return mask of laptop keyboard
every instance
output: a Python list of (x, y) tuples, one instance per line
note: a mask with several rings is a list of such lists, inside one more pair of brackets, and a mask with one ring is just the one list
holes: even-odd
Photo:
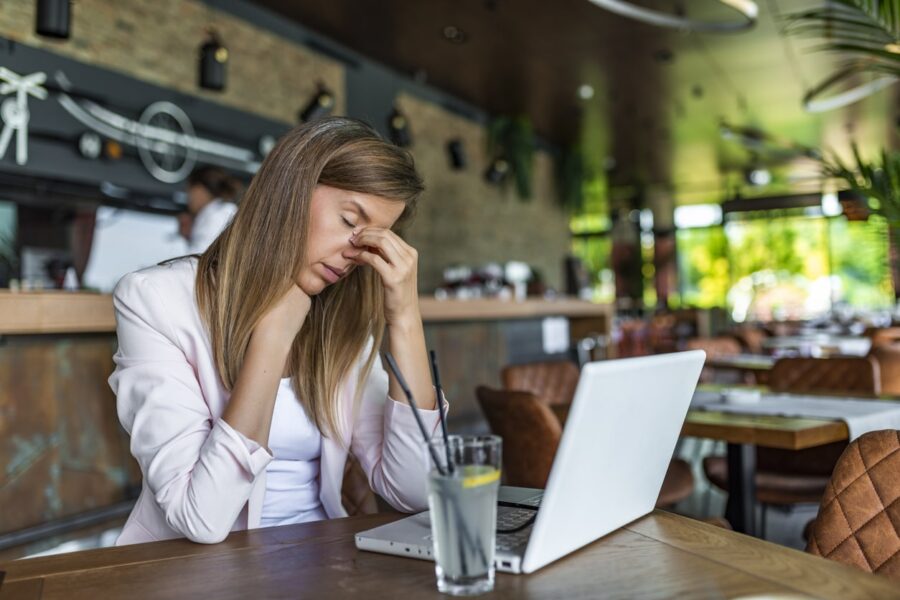
[[(533, 510), (504, 507), (498, 507), (497, 520), (497, 528), (503, 530), (516, 528), (526, 522), (533, 517), (535, 513)], [(498, 533), (496, 537), (496, 550), (511, 551), (525, 544), (531, 533), (532, 527), (529, 526), (520, 531), (513, 533)], [(540, 502), (540, 496), (537, 496), (536, 507)], [(519, 504), (525, 504), (529, 502), (523, 501)]]

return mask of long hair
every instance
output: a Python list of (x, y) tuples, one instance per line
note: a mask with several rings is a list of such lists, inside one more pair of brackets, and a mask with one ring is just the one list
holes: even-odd
[[(405, 204), (404, 209), (394, 228), (401, 226), (412, 216), (423, 185), (409, 153), (388, 143), (363, 122), (334, 116), (299, 126), (285, 135), (268, 155), (246, 191), (233, 221), (199, 259), (196, 288), (199, 311), (208, 329), (218, 372), (226, 388), (231, 391), (239, 374), (253, 330), (262, 317), (294, 284), (296, 274), (306, 260), (311, 196), (317, 184), (373, 195)], [(380, 348), (385, 328), (383, 287), (376, 272), (363, 264), (313, 298), (311, 308), (289, 354), (293, 386), (308, 415), (326, 437), (342, 438), (338, 402), (340, 391), (371, 337), (373, 344), (360, 372), (356, 390), (360, 391)]]

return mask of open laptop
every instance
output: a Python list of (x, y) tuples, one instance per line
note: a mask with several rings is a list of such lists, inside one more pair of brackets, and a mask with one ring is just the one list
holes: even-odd
[[(584, 366), (545, 490), (500, 487), (497, 526), (500, 531), (519, 530), (514, 533), (498, 533), (495, 560), (496, 570), (514, 573), (530, 573), (653, 511), (657, 499), (705, 359), (703, 350), (589, 363)], [(433, 561), (429, 515), (427, 511), (355, 535), (356, 546), (361, 549)]]

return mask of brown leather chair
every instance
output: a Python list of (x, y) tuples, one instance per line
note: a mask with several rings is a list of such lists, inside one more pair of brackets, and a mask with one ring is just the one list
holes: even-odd
[(864, 571), (886, 576), (900, 583), (900, 487), (900, 430), (882, 430), (865, 434), (850, 444), (837, 463), (823, 498), (817, 518), (812, 523), (807, 551), (860, 569)]
[(866, 329), (863, 335), (872, 339), (872, 348), (884, 345), (891, 345), (900, 342), (900, 327), (885, 327), (879, 328), (871, 327)]
[(545, 487), (562, 432), (561, 425), (545, 402), (530, 391), (498, 390), (480, 386), (476, 390), (477, 399), (493, 433), (503, 437), (502, 457), (505, 484), (514, 486), (538, 488)]
[(731, 330), (730, 335), (738, 341), (744, 352), (754, 354), (764, 354), (763, 342), (769, 337), (766, 331), (759, 327), (751, 325), (745, 325)]
[(568, 404), (572, 402), (579, 377), (579, 369), (574, 363), (567, 361), (548, 361), (506, 366), (501, 370), (501, 378), (505, 389), (531, 392), (548, 405)]
[[(537, 488), (545, 487), (562, 433), (562, 425), (554, 413), (544, 402), (531, 392), (511, 390), (496, 390), (480, 385), (476, 390), (478, 401), (492, 431), (503, 438), (503, 459), (504, 481), (507, 485)], [(689, 465), (684, 461), (677, 459), (670, 464), (656, 506), (671, 506), (690, 495), (693, 489), (694, 481)]]
[(879, 364), (881, 394), (900, 396), (900, 343), (895, 344), (885, 344), (873, 346), (868, 356)]
[(369, 486), (365, 473), (353, 455), (348, 453), (341, 490), (342, 504), (350, 516), (373, 514), (379, 512), (376, 496)]
[[(739, 354), (742, 352), (741, 346), (735, 338), (724, 336), (718, 337), (709, 337), (691, 338), (685, 342), (685, 350), (701, 350), (705, 351), (708, 359), (712, 359), (721, 356), (731, 356)], [(708, 367), (704, 367), (701, 373), (700, 380), (701, 383), (711, 383), (716, 379), (715, 374), (715, 369)]]
[[(787, 506), (804, 503), (819, 503), (836, 462), (847, 446), (845, 441), (795, 451), (758, 447), (755, 483), (757, 501), (763, 505), (763, 536), (765, 532), (765, 516), (768, 505)], [(856, 395), (876, 395), (880, 387), (877, 364), (865, 358), (855, 357), (835, 357), (831, 358), (787, 358), (777, 361), (770, 375), (770, 387), (775, 391), (802, 393), (809, 392), (850, 393)], [(726, 457), (712, 456), (703, 460), (704, 471), (709, 481), (721, 489), (728, 491), (728, 471)]]

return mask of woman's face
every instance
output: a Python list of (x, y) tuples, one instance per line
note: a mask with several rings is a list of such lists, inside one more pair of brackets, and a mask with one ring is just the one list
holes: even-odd
[(212, 194), (205, 186), (198, 184), (190, 185), (187, 191), (187, 204), (188, 212), (195, 215), (214, 198)]
[(355, 260), (362, 250), (352, 245), (349, 238), (367, 227), (390, 229), (405, 209), (404, 203), (366, 194), (344, 190), (324, 185), (317, 185), (312, 195), (310, 211), (310, 232), (306, 250), (306, 263), (296, 276), (296, 284), (309, 296), (320, 294), (325, 288), (348, 274), (358, 264)]

